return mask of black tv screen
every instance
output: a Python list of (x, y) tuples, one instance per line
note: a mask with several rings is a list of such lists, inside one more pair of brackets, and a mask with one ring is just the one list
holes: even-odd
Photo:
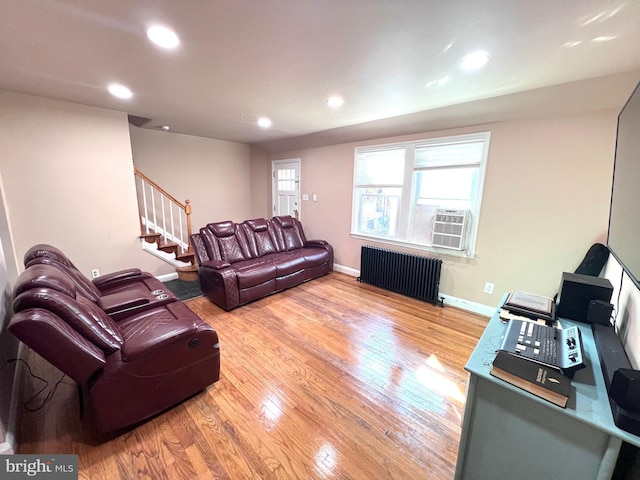
[(608, 235), (608, 247), (638, 288), (640, 288), (640, 137), (640, 83), (636, 88), (618, 116), (618, 122), (614, 169)]

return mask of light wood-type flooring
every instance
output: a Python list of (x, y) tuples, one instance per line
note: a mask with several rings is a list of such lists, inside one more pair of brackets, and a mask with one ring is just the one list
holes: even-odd
[[(75, 383), (65, 378), (51, 400), (40, 412), (21, 411), (20, 453), (78, 453), (81, 480), (160, 479), (451, 479), (454, 473), (468, 376), (463, 368), (488, 319), (448, 306), (442, 308), (357, 282), (354, 278), (336, 272), (229, 312), (224, 311), (202, 297), (186, 303), (217, 330), (221, 341), (221, 380), (194, 397), (137, 428), (113, 438), (99, 439), (91, 427), (89, 414), (80, 422)], [(62, 374), (34, 354), (28, 356), (34, 372), (55, 383)], [(25, 400), (42, 385), (39, 380), (25, 381)]]

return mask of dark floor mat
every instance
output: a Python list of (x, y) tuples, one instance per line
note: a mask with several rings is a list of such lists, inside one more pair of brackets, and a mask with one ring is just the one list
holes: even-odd
[(185, 300), (201, 296), (203, 295), (203, 292), (201, 291), (199, 281), (185, 281), (178, 279), (164, 282), (165, 287), (166, 287), (181, 300)]

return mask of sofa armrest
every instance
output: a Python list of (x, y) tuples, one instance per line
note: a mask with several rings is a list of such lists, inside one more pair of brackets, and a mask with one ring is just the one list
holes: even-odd
[(308, 240), (304, 243), (304, 247), (322, 247), (328, 245), (328, 242), (324, 240)]
[(202, 262), (201, 267), (208, 267), (216, 270), (220, 270), (231, 266), (232, 265), (228, 262), (219, 260), (210, 260), (208, 261)]
[[(218, 343), (217, 333), (182, 302), (177, 302), (155, 310), (130, 317), (121, 324), (124, 341), (121, 351), (121, 357), (124, 362), (149, 362), (150, 371), (162, 370), (158, 363), (166, 363), (170, 369), (178, 365), (188, 356), (190, 351), (197, 347), (211, 349)], [(199, 345), (199, 341), (191, 342), (200, 335), (208, 339), (206, 344)], [(159, 358), (170, 356), (162, 361)], [(148, 367), (140, 366), (143, 370)], [(153, 357), (154, 361), (148, 361)]]
[[(237, 271), (226, 262), (213, 261), (209, 261), (200, 266), (199, 273), (200, 288), (207, 298), (219, 306), (227, 311), (239, 305), (239, 290), (237, 276)], [(219, 268), (215, 268), (214, 264), (218, 264)]]
[(108, 288), (116, 287), (116, 286), (129, 283), (133, 280), (137, 281), (152, 276), (148, 273), (144, 272), (137, 268), (126, 269), (103, 275), (92, 280), (93, 283), (98, 289), (102, 290)]
[(185, 338), (190, 338), (199, 331), (199, 327), (193, 323), (191, 319), (185, 321), (181, 319), (176, 319), (169, 323), (156, 322), (153, 327), (146, 330), (141, 329), (139, 334), (131, 336), (123, 345), (121, 350), (122, 360), (126, 362), (135, 361), (141, 358), (151, 355), (156, 355), (156, 352), (163, 352), (167, 349), (172, 349), (171, 345), (178, 343), (186, 345)]
[(138, 307), (149, 304), (150, 300), (148, 297), (142, 296), (138, 290), (127, 290), (103, 296), (98, 299), (98, 306), (103, 309), (106, 313), (110, 315), (113, 313)]

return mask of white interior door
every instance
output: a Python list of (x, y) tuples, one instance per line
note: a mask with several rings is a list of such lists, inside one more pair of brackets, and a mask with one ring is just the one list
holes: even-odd
[(272, 162), (273, 196), (273, 207), (274, 215), (290, 215), (298, 219), (300, 218), (300, 159), (291, 159), (287, 160), (280, 160)]

